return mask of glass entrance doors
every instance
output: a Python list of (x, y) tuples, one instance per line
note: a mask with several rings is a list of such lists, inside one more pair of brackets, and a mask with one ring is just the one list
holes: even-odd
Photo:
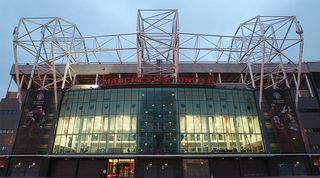
[(109, 159), (107, 167), (107, 178), (133, 178), (134, 176), (134, 159)]

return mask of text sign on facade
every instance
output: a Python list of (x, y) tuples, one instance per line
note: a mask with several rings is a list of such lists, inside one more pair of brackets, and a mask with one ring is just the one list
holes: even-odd
[(175, 82), (173, 78), (168, 77), (156, 76), (151, 76), (153, 77), (147, 76), (149, 77), (132, 77), (116, 78), (112, 78), (104, 79), (100, 81), (100, 85), (104, 87), (108, 86), (119, 85), (123, 85), (142, 84), (172, 84), (191, 85), (199, 85), (212, 86), (214, 85), (213, 78), (212, 76), (206, 77), (179, 77)]

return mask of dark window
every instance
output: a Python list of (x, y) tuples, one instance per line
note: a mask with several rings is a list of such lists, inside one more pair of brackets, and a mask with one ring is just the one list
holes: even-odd
[(15, 110), (0, 110), (0, 115), (13, 115), (17, 113), (17, 111)]
[(11, 129), (0, 129), (0, 134), (12, 134), (13, 132), (13, 130)]

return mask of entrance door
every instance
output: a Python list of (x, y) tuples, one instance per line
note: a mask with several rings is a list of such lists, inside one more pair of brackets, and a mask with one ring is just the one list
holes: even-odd
[(183, 177), (182, 174), (182, 164), (181, 159), (167, 158), (140, 158), (135, 160), (135, 176), (138, 178), (170, 178)]
[(168, 164), (166, 163), (162, 165), (152, 165), (151, 163), (145, 167), (144, 172), (144, 178), (169, 178), (174, 177), (172, 166), (168, 166)]
[(108, 163), (107, 172), (107, 178), (133, 178), (134, 176), (134, 160), (132, 159), (109, 159)]

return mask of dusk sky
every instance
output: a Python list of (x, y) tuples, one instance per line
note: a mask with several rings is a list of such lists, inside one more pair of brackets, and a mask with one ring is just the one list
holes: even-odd
[[(13, 63), (12, 34), (14, 28), (17, 24), (20, 17), (28, 17), (55, 16), (63, 18), (77, 25), (83, 36), (126, 33), (136, 32), (136, 17), (138, 9), (179, 9), (180, 32), (186, 32), (229, 35), (233, 35), (240, 23), (258, 15), (284, 15), (297, 16), (304, 30), (305, 44), (303, 57), (305, 61), (320, 61), (319, 45), (320, 39), (320, 0), (218, 0), (117, 0), (112, 1), (102, 0), (2, 0), (0, 2), (0, 52), (1, 58), (0, 73), (0, 98), (4, 97), (8, 86), (10, 77), (9, 72)], [(30, 59), (30, 64), (34, 61)]]

